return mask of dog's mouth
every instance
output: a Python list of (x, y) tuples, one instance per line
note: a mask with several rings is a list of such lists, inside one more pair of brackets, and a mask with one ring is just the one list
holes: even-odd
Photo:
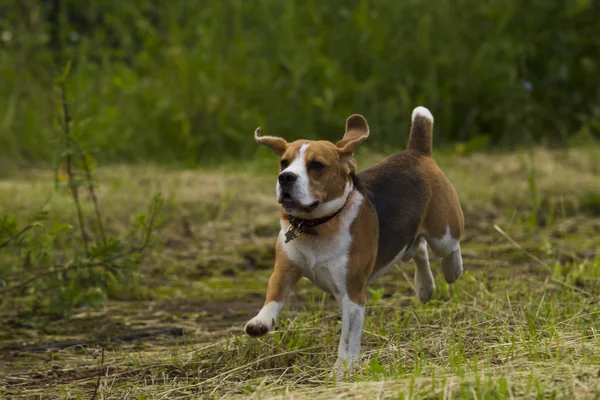
[(316, 201), (307, 206), (305, 206), (296, 201), (289, 193), (284, 193), (279, 197), (278, 201), (283, 207), (284, 209), (292, 211), (296, 210), (299, 211), (303, 211), (309, 213), (315, 210), (319, 206), (320, 202)]

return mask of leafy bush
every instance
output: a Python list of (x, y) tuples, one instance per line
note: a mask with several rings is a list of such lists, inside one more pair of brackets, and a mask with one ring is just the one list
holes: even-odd
[(443, 144), (473, 141), (496, 146), (523, 143), (566, 143), (572, 137), (600, 135), (600, 66), (596, 57), (600, 50), (600, 11), (592, 0), (569, 1), (417, 0), (406, 1), (382, 0), (285, 2), (279, 0), (192, 2), (133, 1), (129, 2), (62, 0), (53, 2), (12, 2), (0, 18), (0, 155), (29, 162), (51, 160), (55, 150), (47, 145), (52, 136), (52, 66), (73, 60), (76, 73), (72, 82), (78, 105), (74, 129), (86, 128), (86, 145), (99, 150), (105, 159), (119, 161), (151, 160), (192, 164), (255, 156), (258, 147), (249, 145), (253, 129), (260, 124), (267, 133), (291, 137), (339, 139), (343, 120), (352, 112), (364, 113), (374, 133), (369, 140), (370, 146), (399, 148), (405, 144), (411, 109), (420, 103), (431, 108), (436, 118), (436, 140)]
[[(17, 310), (26, 305), (34, 311), (66, 314), (74, 307), (84, 305), (102, 305), (109, 295), (114, 296), (136, 288), (137, 268), (142, 255), (146, 251), (149, 232), (155, 223), (147, 220), (145, 215), (141, 215), (127, 237), (123, 238), (107, 238), (106, 242), (99, 242), (92, 245), (87, 255), (79, 249), (81, 245), (81, 237), (73, 235), (74, 227), (64, 223), (52, 224), (48, 219), (48, 213), (43, 211), (32, 216), (26, 226), (18, 227), (14, 217), (0, 213), (0, 272), (1, 280), (0, 295), (5, 302), (13, 302)], [(156, 197), (153, 201), (149, 215), (155, 215), (160, 205), (160, 198)]]
[[(13, 309), (20, 310), (24, 304), (37, 311), (66, 314), (75, 306), (102, 304), (110, 295), (117, 296), (126, 291), (136, 290), (137, 267), (144, 253), (153, 247), (153, 233), (159, 222), (158, 217), (162, 207), (162, 197), (157, 194), (151, 200), (147, 213), (138, 215), (133, 225), (123, 236), (112, 236), (105, 232), (103, 225), (104, 218), (99, 207), (94, 184), (93, 172), (94, 166), (92, 157), (71, 133), (71, 122), (66, 84), (68, 68), (56, 82), (63, 115), (56, 121), (62, 128), (64, 151), (59, 159), (56, 180), (57, 190), (70, 192), (76, 213), (78, 225), (52, 221), (49, 217), (49, 211), (44, 209), (31, 216), (24, 225), (20, 225), (16, 217), (0, 212), (0, 300), (6, 305), (14, 304)], [(83, 197), (81, 191), (86, 191), (87, 196), (93, 204), (94, 214), (93, 218), (85, 218), (81, 204)]]

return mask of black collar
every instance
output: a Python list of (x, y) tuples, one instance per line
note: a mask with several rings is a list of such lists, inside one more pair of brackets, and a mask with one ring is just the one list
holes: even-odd
[(290, 224), (290, 226), (285, 234), (285, 244), (301, 235), (299, 234), (306, 233), (314, 236), (318, 236), (318, 233), (314, 227), (326, 223), (338, 215), (345, 207), (354, 189), (353, 187), (349, 193), (345, 202), (340, 209), (331, 215), (315, 219), (304, 219), (292, 216), (288, 216)]

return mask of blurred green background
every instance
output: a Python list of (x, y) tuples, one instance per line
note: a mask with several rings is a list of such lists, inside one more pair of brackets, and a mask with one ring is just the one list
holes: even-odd
[(600, 1), (585, 0), (413, 0), (297, 1), (265, 0), (163, 1), (0, 0), (0, 165), (45, 165), (57, 160), (60, 149), (56, 120), (58, 101), (53, 82), (68, 61), (74, 63), (69, 85), (74, 116), (73, 133), (104, 162), (133, 162), (144, 161), (187, 165), (214, 165), (268, 154), (253, 143), (252, 132), (260, 124), (264, 133), (294, 139), (302, 137), (335, 140), (341, 136), (345, 117), (354, 112), (365, 114), (373, 130), (368, 145), (375, 150), (403, 148), (408, 133), (411, 110), (417, 105), (429, 106), (436, 119), (435, 141), (437, 147), (503, 149), (526, 145), (570, 145), (600, 138)]

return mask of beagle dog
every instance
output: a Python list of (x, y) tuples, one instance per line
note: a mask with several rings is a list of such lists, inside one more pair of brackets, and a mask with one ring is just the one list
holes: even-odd
[(418, 107), (413, 110), (411, 131), (407, 150), (391, 155), (379, 163), (357, 174), (353, 152), (370, 135), (366, 118), (356, 113), (347, 119), (344, 137), (339, 142), (299, 140), (289, 143), (280, 137), (262, 136), (259, 127), (255, 132), (255, 141), (272, 149), (280, 158), (280, 172), (277, 179), (276, 194), (282, 209), (280, 221), (281, 229), (277, 239), (274, 271), (269, 279), (265, 302), (260, 312), (245, 325), (245, 332), (252, 337), (262, 336), (271, 330), (295, 283), (304, 276), (321, 289), (333, 294), (342, 312), (342, 329), (335, 369), (348, 368), (359, 358), (368, 285), (399, 261), (414, 259), (416, 266), (414, 279), (417, 295), (423, 303), (429, 301), (435, 289), (434, 279), (429, 264), (427, 245), (440, 258), (445, 281), (453, 284), (463, 273), (460, 240), (464, 226), (463, 213), (455, 189), (432, 158), (432, 135), (434, 119), (429, 109)]

